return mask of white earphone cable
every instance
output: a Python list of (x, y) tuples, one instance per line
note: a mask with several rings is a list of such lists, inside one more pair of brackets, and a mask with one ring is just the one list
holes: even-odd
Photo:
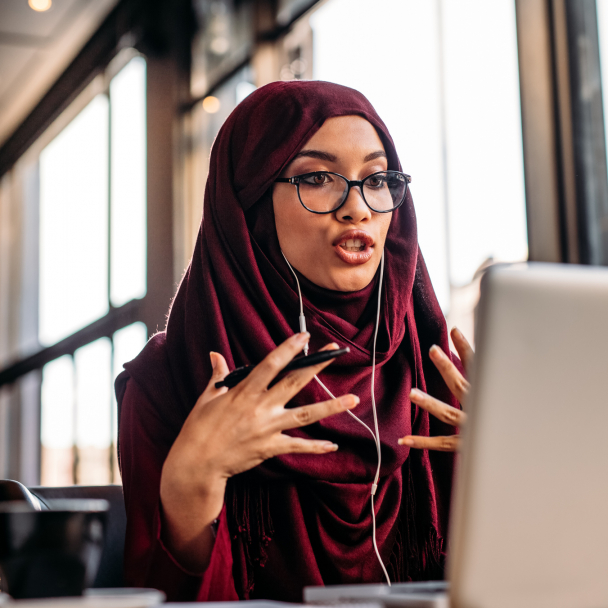
[(391, 586), (391, 581), (378, 549), (376, 539), (376, 523), (374, 501), (374, 497), (376, 492), (380, 474), (381, 464), (381, 449), (377, 411), (375, 400), (375, 378), (376, 356), (376, 345), (379, 328), (379, 324), (381, 305), (381, 298), (384, 268), (384, 250), (381, 259), (376, 320), (373, 342), (372, 359), (371, 390), (371, 397), (373, 414), (374, 420), (375, 436), (378, 458), (377, 470), (372, 487), (371, 496), (372, 523), (373, 529), (372, 538), (373, 544), (376, 554), (389, 586)]
[[(378, 549), (376, 538), (376, 521), (374, 503), (374, 496), (377, 490), (381, 467), (381, 446), (379, 436), (379, 429), (375, 398), (375, 373), (376, 347), (379, 325), (384, 266), (384, 251), (381, 258), (377, 308), (375, 329), (373, 339), (372, 362), (371, 385), (371, 399), (374, 422), (375, 434), (369, 426), (348, 409), (347, 413), (370, 432), (376, 446), (377, 454), (377, 467), (371, 489), (372, 535), (373, 546), (378, 560), (381, 566), (389, 586), (391, 586), (391, 581)], [(282, 253), (284, 258), (296, 281), (298, 292), (300, 309), (299, 324), (301, 333), (306, 331), (306, 324), (303, 307), (303, 302), (300, 285), (297, 275), (283, 252)], [(315, 375), (314, 377), (317, 382), (333, 400), (335, 397), (325, 384)], [(308, 343), (303, 349), (306, 356), (308, 353)]]
[[(284, 254), (281, 250), (281, 252), (288, 266), (295, 277), (298, 291), (300, 311), (299, 319), (299, 323), (300, 333), (303, 333), (307, 331), (306, 326), (306, 321), (303, 308), (303, 301), (299, 281), (297, 276), (291, 265)], [(309, 347), (307, 342), (303, 349), (305, 356), (308, 355)]]

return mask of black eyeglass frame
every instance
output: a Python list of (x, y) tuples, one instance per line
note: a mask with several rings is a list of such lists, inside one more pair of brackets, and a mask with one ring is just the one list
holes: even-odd
[[(363, 200), (370, 210), (377, 213), (389, 213), (394, 211), (402, 205), (407, 196), (408, 186), (412, 180), (411, 176), (399, 171), (386, 170), (388, 171), (379, 171), (371, 174), (362, 180), (349, 180), (344, 176), (335, 172), (325, 171), (319, 171), (311, 172), (286, 178), (276, 178), (275, 183), (288, 183), (296, 186), (299, 200), (303, 207), (311, 213), (320, 214), (327, 214), (336, 212), (344, 205), (350, 193), (352, 187), (358, 186)], [(316, 175), (328, 175), (326, 174), (338, 176), (343, 179), (347, 184), (347, 188), (340, 204), (335, 208), (329, 211), (316, 211), (309, 208), (304, 204), (300, 195), (299, 185), (301, 179)], [(399, 204), (388, 210), (378, 210), (373, 208), (366, 200), (363, 190), (363, 183), (369, 179), (380, 174), (398, 174), (405, 177), (405, 189), (403, 197)]]

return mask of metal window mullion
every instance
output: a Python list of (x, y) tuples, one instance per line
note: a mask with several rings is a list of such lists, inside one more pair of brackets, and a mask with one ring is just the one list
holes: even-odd
[[(115, 429), (117, 425), (117, 421), (114, 416), (114, 402), (112, 390), (110, 392), (110, 434), (111, 432), (110, 440), (108, 464), (110, 473), (109, 478), (111, 484), (115, 483), (114, 473), (115, 457), (114, 455), (115, 451), (115, 443), (114, 439), (115, 435)], [(110, 362), (111, 376), (113, 379), (115, 366), (115, 354), (114, 335), (110, 337), (111, 343), (111, 349)]]
[(72, 459), (72, 483), (77, 486), (78, 483), (78, 470), (80, 457), (77, 443), (78, 429), (78, 383), (77, 372), (74, 353), (70, 355), (72, 363), (73, 371), (73, 401), (72, 405), (73, 421)]
[(452, 278), (453, 274), (452, 268), (450, 224), (449, 172), (447, 144), (447, 118), (445, 52), (444, 35), (444, 13), (443, 0), (436, 0), (436, 9), (438, 52), (438, 72), (440, 108), (440, 126), (442, 169), (444, 221), (443, 219), (447, 278), (447, 282), (449, 290), (449, 307), (446, 314), (450, 311), (452, 304), (453, 285)]
[(108, 186), (107, 201), (108, 205), (107, 222), (107, 269), (107, 288), (108, 310), (113, 308), (111, 300), (112, 263), (111, 243), (112, 229), (112, 102), (109, 87), (107, 91), (108, 103)]
[[(112, 275), (112, 204), (113, 200), (112, 193), (112, 182), (113, 178), (112, 161), (112, 148), (113, 144), (112, 135), (112, 101), (111, 92), (108, 84), (107, 96), (109, 101), (108, 106), (108, 214), (108, 224), (107, 237), (108, 241), (107, 254), (108, 265), (107, 280), (108, 311), (113, 308), (111, 297)], [(111, 434), (110, 439), (108, 463), (110, 484), (114, 481), (113, 465), (114, 437), (114, 431), (113, 408), (112, 391), (110, 391), (110, 430)], [(110, 362), (111, 378), (113, 377), (114, 367), (114, 334), (110, 335), (111, 349)]]
[(573, 143), (578, 219), (578, 232), (581, 262), (589, 264), (608, 265), (608, 174), (606, 162), (606, 146), (603, 107), (597, 10), (595, 0), (565, 0), (565, 4), (570, 76), (571, 115), (573, 134)]
[(520, 87), (527, 225), (529, 250), (529, 259), (533, 261), (562, 262), (562, 251), (560, 218), (560, 191), (561, 183), (558, 170), (556, 121), (554, 98), (553, 61), (550, 15), (548, 0), (516, 0), (516, 16)]

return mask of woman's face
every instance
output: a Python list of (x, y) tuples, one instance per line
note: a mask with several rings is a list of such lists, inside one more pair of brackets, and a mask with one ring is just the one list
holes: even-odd
[[(281, 248), (291, 265), (312, 282), (324, 288), (341, 291), (356, 291), (362, 289), (371, 282), (379, 265), (392, 213), (374, 213), (365, 203), (358, 188), (351, 188), (347, 200), (336, 212), (321, 215), (312, 213), (305, 209), (299, 201), (296, 186), (286, 183), (276, 183), (273, 192), (273, 203), (277, 233)], [(328, 119), (286, 168), (281, 177), (288, 177), (316, 171), (329, 171), (340, 174), (351, 180), (360, 180), (375, 172), (387, 170), (387, 160), (383, 145), (374, 127), (361, 116), (343, 116)]]

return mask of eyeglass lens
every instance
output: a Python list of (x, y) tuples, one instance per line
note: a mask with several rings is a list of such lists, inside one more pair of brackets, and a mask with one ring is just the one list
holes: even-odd
[[(343, 178), (337, 175), (320, 172), (301, 177), (298, 185), (301, 202), (309, 209), (318, 212), (329, 212), (335, 210), (342, 204), (348, 193), (348, 182)], [(372, 209), (380, 212), (389, 211), (399, 206), (404, 199), (407, 187), (407, 180), (401, 173), (375, 173), (363, 181), (362, 193), (365, 200)]]

